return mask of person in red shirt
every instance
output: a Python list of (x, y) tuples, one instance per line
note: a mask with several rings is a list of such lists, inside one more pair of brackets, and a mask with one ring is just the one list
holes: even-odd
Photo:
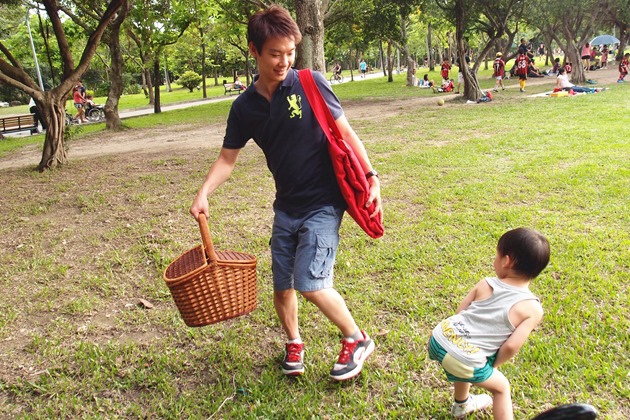
[(620, 75), (618, 80), (617, 83), (620, 83), (624, 82), (630, 66), (630, 53), (626, 53), (621, 61), (620, 60), (619, 67), (619, 71)]
[(73, 99), (74, 105), (78, 112), (75, 117), (82, 123), (86, 123), (87, 121), (84, 111), (85, 101), (81, 94), (78, 86), (73, 87)]
[(503, 83), (503, 79), (505, 71), (505, 63), (502, 59), (502, 53), (497, 51), (495, 60), (493, 64), (493, 76), (496, 80), (494, 90), (496, 92), (498, 91), (498, 87), (501, 86), (502, 90), (505, 90), (505, 87)]
[(564, 68), (567, 74), (571, 74), (572, 70), (572, 66), (571, 62), (566, 62), (564, 66)]
[(525, 92), (526, 83), (527, 79), (528, 68), (529, 66), (530, 58), (527, 53), (521, 52), (516, 59), (516, 73), (519, 77), (520, 92)]
[(441, 73), (442, 79), (446, 81), (449, 80), (449, 72), (451, 68), (451, 66), (448, 58), (444, 58), (444, 59), (441, 65)]

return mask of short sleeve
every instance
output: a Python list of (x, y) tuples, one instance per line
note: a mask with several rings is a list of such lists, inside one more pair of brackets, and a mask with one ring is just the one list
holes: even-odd
[(243, 148), (251, 137), (243, 130), (248, 124), (240, 124), (239, 112), (237, 102), (234, 102), (230, 110), (227, 122), (226, 132), (223, 143), (223, 147), (227, 149), (239, 149)]
[(344, 113), (339, 100), (332, 90), (328, 82), (320, 72), (314, 71), (312, 73), (316, 83), (330, 110), (335, 120), (342, 116)]

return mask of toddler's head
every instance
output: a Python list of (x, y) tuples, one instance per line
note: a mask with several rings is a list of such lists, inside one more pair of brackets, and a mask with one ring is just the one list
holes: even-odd
[(537, 277), (540, 273), (548, 264), (550, 257), (550, 248), (549, 243), (543, 235), (533, 229), (523, 228), (517, 228), (507, 232), (500, 237), (497, 247), (497, 252), (502, 256), (509, 256), (513, 263), (512, 270), (530, 279)]

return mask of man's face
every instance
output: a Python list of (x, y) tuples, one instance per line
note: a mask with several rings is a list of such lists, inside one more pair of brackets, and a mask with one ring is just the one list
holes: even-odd
[(295, 60), (295, 44), (292, 38), (270, 38), (263, 44), (262, 51), (258, 52), (251, 42), (249, 47), (251, 55), (257, 60), (260, 80), (265, 83), (282, 82), (286, 77), (288, 72)]

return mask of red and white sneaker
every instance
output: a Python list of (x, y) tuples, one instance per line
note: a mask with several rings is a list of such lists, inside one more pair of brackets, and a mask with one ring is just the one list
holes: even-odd
[(330, 377), (335, 380), (340, 381), (346, 380), (355, 377), (361, 372), (364, 362), (374, 352), (375, 344), (365, 332), (361, 331), (363, 335), (363, 339), (357, 341), (349, 342), (345, 339), (341, 339), (342, 348), (337, 362), (334, 366), (330, 373)]
[(290, 376), (297, 376), (303, 374), (305, 369), (304, 368), (303, 360), (304, 354), (304, 343), (286, 343), (286, 350), (285, 357), (281, 365), (283, 374)]

